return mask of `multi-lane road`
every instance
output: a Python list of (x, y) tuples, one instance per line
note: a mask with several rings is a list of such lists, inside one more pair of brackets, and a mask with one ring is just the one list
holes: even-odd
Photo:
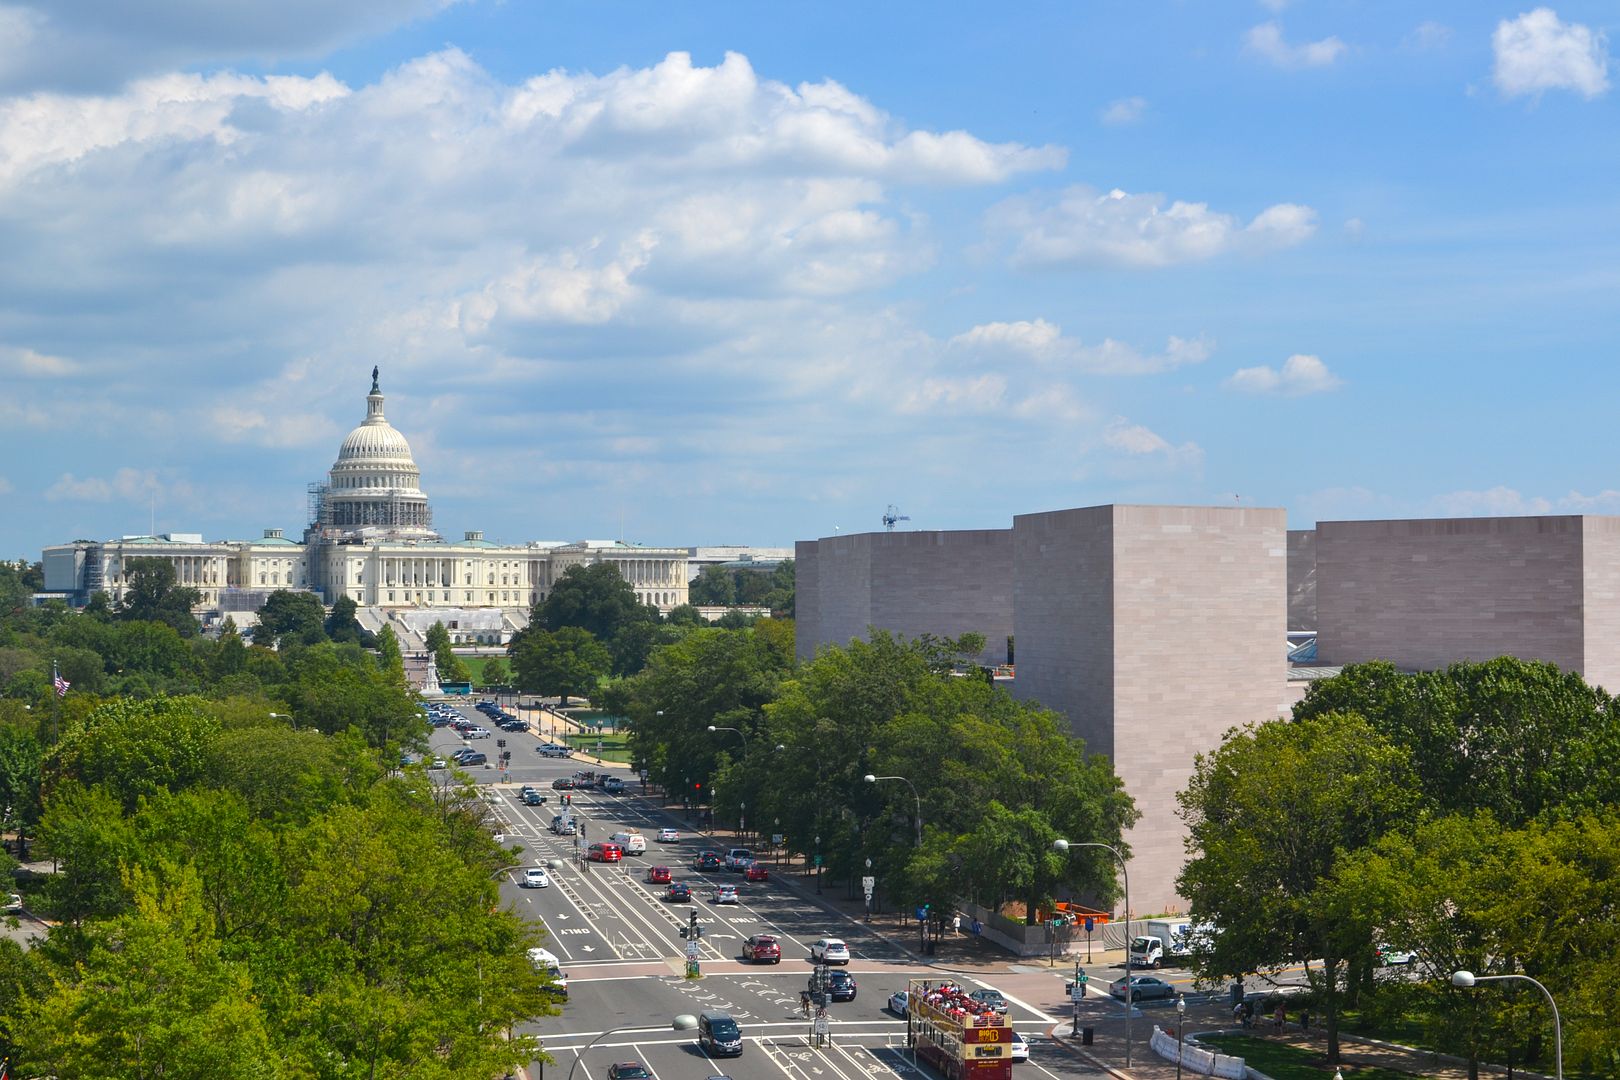
[[(573, 813), (583, 826), (582, 837), (555, 836), (548, 828), (563, 799), (550, 783), (587, 766), (576, 760), (541, 758), (533, 734), (496, 732), (514, 754), (505, 777), (496, 768), (474, 768), (508, 845), (522, 847), (524, 865), (546, 865), (552, 882), (549, 888), (521, 888), (519, 868), (501, 886), (504, 901), (543, 924), (570, 983), (562, 1013), (535, 1026), (555, 1064), (530, 1066), (531, 1078), (571, 1068), (575, 1076), (603, 1080), (614, 1061), (638, 1060), (659, 1080), (700, 1080), (720, 1073), (738, 1080), (870, 1080), (895, 1075), (911, 1080), (934, 1076), (930, 1069), (914, 1067), (905, 1048), (906, 1022), (886, 1009), (889, 996), (912, 977), (949, 978), (951, 973), (922, 965), (900, 948), (816, 899), (775, 881), (747, 883), (738, 872), (693, 870), (693, 859), (709, 842), (638, 794), (639, 784), (629, 783), (619, 796), (592, 789), (571, 792)], [(1015, 1026), (1032, 1044), (1031, 1062), (1018, 1065), (1019, 1080), (1098, 1075), (1098, 1070), (1044, 1040), (1061, 998), (1062, 980), (1042, 973), (984, 980), (965, 973), (956, 977), (972, 985), (994, 985), (1009, 996)], [(839, 936), (850, 945), (856, 1000), (829, 1005), (830, 1046), (813, 1047), (799, 997), (810, 977), (809, 944), (821, 936)], [(727, 1011), (743, 1029), (745, 1049), (742, 1057), (712, 1061), (697, 1045), (695, 1033), (671, 1030), (673, 1017), (706, 1010)], [(582, 864), (576, 853), (624, 828), (647, 837), (647, 853), (616, 864)], [(783, 950), (780, 964), (753, 965), (739, 959), (743, 940), (761, 932), (777, 936)], [(698, 948), (702, 979), (684, 978), (686, 943), (679, 934), (695, 907), (703, 934)], [(691, 902), (664, 901), (664, 886), (647, 883), (647, 868), (661, 864), (692, 888)], [(459, 735), (447, 728), (433, 732), (432, 749), (442, 755), (463, 743)], [(714, 884), (736, 885), (740, 903), (717, 906), (711, 903)], [(524, 806), (517, 796), (522, 784), (533, 784), (547, 797), (543, 806)], [(681, 842), (661, 845), (654, 839), (663, 826), (681, 830)], [(496, 738), (474, 743), (496, 762)], [(485, 722), (469, 705), (463, 711), (476, 722)]]

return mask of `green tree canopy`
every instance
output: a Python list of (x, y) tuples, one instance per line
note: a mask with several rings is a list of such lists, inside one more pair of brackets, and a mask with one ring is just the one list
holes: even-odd
[(437, 678), (441, 682), (466, 682), (471, 679), (466, 666), (455, 654), (450, 636), (442, 621), (436, 621), (428, 630), (424, 638), (428, 650), (434, 658)]
[(143, 557), (127, 559), (124, 566), (126, 582), (124, 596), (117, 612), (119, 619), (165, 623), (185, 638), (195, 635), (199, 627), (192, 610), (201, 602), (201, 593), (195, 588), (177, 586), (174, 566), (169, 560), (155, 557)]
[(284, 647), (289, 644), (313, 645), (325, 641), (325, 610), (319, 598), (314, 593), (303, 591), (277, 590), (272, 592), (258, 613), (258, 622), (254, 630), (254, 644)]
[(510, 651), (518, 688), (521, 692), (560, 696), (565, 704), (568, 697), (593, 694), (599, 682), (609, 669), (612, 661), (607, 649), (588, 631), (576, 627), (565, 627), (554, 632), (531, 629), (512, 642)]
[(638, 601), (634, 588), (612, 563), (601, 562), (588, 565), (571, 565), (556, 582), (545, 600), (534, 606), (530, 628), (515, 636), (514, 645), (526, 634), (538, 629), (552, 632), (571, 627), (587, 630), (609, 649), (613, 674), (632, 674), (642, 668), (653, 645), (659, 616), (655, 609)]

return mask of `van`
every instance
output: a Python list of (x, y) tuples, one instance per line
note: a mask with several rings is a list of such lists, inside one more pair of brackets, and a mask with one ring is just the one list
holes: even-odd
[(568, 997), (568, 981), (566, 975), (561, 971), (559, 959), (546, 949), (536, 947), (529, 950), (529, 958), (533, 967), (543, 975), (549, 975), (553, 983), (546, 989), (556, 995), (564, 998)]
[(731, 1014), (715, 1011), (704, 1011), (699, 1018), (699, 1046), (712, 1057), (740, 1056), (743, 1049), (741, 1031)]
[(643, 855), (646, 850), (646, 840), (641, 834), (634, 832), (618, 832), (611, 835), (610, 840), (623, 848), (625, 855)]

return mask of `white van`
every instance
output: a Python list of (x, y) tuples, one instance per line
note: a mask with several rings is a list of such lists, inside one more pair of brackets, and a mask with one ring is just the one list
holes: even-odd
[(627, 855), (644, 855), (646, 850), (646, 842), (642, 834), (635, 832), (618, 832), (609, 837), (611, 841), (619, 845)]
[(550, 974), (553, 984), (549, 989), (559, 996), (567, 998), (568, 994), (568, 980), (560, 968), (560, 962), (556, 956), (543, 948), (536, 947), (529, 950), (529, 959), (538, 972)]

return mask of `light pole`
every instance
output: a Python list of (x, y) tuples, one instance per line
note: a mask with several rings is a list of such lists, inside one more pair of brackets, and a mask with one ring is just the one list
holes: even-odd
[(1126, 1033), (1126, 1067), (1130, 1068), (1132, 1048), (1132, 1021), (1131, 1010), (1133, 994), (1131, 956), (1130, 911), (1128, 871), (1124, 857), (1113, 845), (1097, 842), (1081, 842), (1071, 843), (1064, 839), (1055, 839), (1052, 844), (1053, 850), (1066, 854), (1073, 848), (1099, 848), (1111, 852), (1119, 863), (1123, 878), (1125, 923), (1125, 992), (1123, 996)]
[(1175, 1006), (1178, 1019), (1177, 1024), (1177, 1040), (1178, 1044), (1177, 1063), (1177, 1080), (1181, 1079), (1182, 1065), (1182, 1053), (1184, 1041), (1184, 1028), (1186, 1009), (1186, 1004), (1183, 995), (1178, 994)]
[[(657, 1028), (644, 1028), (627, 1025), (603, 1031), (578, 1052), (568, 1074), (568, 1080), (572, 1080), (575, 1070), (586, 1053), (604, 1039), (612, 1035), (635, 1031), (640, 1032), (654, 1032), (665, 1029)], [(679, 1014), (671, 1020), (670, 1030), (682, 1031), (696, 1029), (697, 1019), (689, 1014)]]
[(822, 893), (821, 870), (821, 858), (819, 850), (820, 842), (820, 837), (818, 833), (814, 838), (815, 855), (816, 889), (818, 895)]
[(296, 719), (292, 716), (288, 714), (283, 714), (275, 712), (271, 712), (267, 715), (272, 718), (287, 719), (291, 722), (294, 730), (296, 730)]
[(869, 783), (888, 780), (897, 780), (905, 783), (911, 788), (916, 804), (916, 844), (920, 850), (923, 840), (923, 825), (921, 811), (920, 795), (912, 781), (902, 776), (878, 776), (871, 774), (866, 774), (864, 780)]
[(1555, 1024), (1555, 1054), (1556, 1080), (1562, 1080), (1562, 1053), (1561, 1018), (1555, 1001), (1550, 992), (1541, 982), (1530, 976), (1521, 974), (1487, 975), (1478, 975), (1466, 970), (1456, 970), (1451, 977), (1452, 986), (1462, 989), (1473, 989), (1477, 983), (1492, 981), (1523, 980), (1537, 987), (1546, 998), (1552, 1010)]

